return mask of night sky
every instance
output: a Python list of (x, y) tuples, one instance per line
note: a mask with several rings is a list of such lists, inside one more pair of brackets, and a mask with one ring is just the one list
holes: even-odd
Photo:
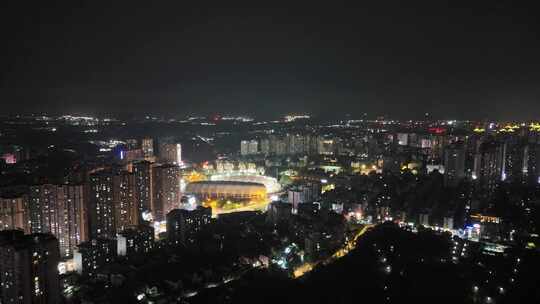
[[(396, 118), (417, 118), (429, 111), (435, 118), (512, 119), (540, 118), (540, 40), (537, 10), (532, 7), (517, 7), (518, 3), (490, 1), (422, 1), (354, 1), (356, 7), (343, 6), (336, 1), (306, 2), (288, 1), (287, 6), (269, 8), (235, 6), (233, 1), (219, 1), (221, 6), (204, 6), (202, 1), (90, 1), (64, 1), (1, 1), (2, 60), (0, 95), (3, 112), (34, 112), (94, 114), (103, 113), (146, 113), (176, 115), (217, 113), (250, 114), (262, 117), (276, 117), (289, 112), (306, 112), (317, 115), (389, 115)], [(275, 2), (251, 1), (251, 5)]]

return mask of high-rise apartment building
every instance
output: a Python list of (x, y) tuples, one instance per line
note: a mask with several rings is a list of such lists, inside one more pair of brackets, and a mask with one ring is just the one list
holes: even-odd
[(241, 143), (240, 151), (243, 156), (247, 155), (251, 155), (256, 154), (259, 152), (259, 148), (258, 141), (256, 140), (242, 140)]
[(115, 226), (117, 231), (121, 231), (126, 229), (129, 227), (138, 225), (141, 217), (137, 204), (138, 194), (136, 191), (136, 184), (135, 175), (132, 173), (123, 171), (113, 176), (113, 196), (115, 219)]
[(515, 182), (521, 181), (525, 181), (525, 174), (524, 174), (527, 170), (527, 144), (517, 138), (510, 138), (504, 141), (504, 160), (502, 178), (503, 180), (507, 180)]
[(152, 168), (153, 170), (152, 163), (146, 161), (142, 161), (133, 164), (133, 173), (135, 176), (135, 187), (137, 194), (137, 207), (139, 210), (138, 212), (142, 215), (144, 220), (148, 219), (147, 216), (151, 211), (153, 197)]
[(143, 152), (143, 156), (146, 158), (153, 157), (154, 155), (154, 146), (153, 139), (151, 138), (143, 138), (141, 141), (141, 148)]
[(8, 231), (0, 231), (0, 303), (19, 303), (23, 304), (44, 303), (61, 303), (59, 278), (57, 269), (60, 258), (58, 240), (52, 235), (42, 233), (26, 235), (21, 231), (6, 230)]
[(181, 165), (182, 163), (182, 151), (181, 144), (179, 143), (164, 143), (160, 145), (159, 156), (159, 160), (164, 163), (169, 164)]
[(130, 227), (138, 225), (141, 221), (142, 217), (139, 207), (139, 194), (136, 181), (136, 174), (125, 171), (114, 173), (107, 171), (100, 171), (91, 175), (89, 181), (89, 214), (90, 238), (114, 238), (118, 232), (122, 231)]
[(134, 254), (149, 253), (154, 247), (154, 229), (152, 226), (143, 224), (137, 227), (133, 227), (125, 230), (119, 233), (117, 237), (117, 244), (118, 256), (130, 256)]
[(196, 210), (175, 209), (167, 214), (167, 232), (169, 241), (173, 244), (186, 244), (193, 243), (195, 235), (206, 225), (210, 223), (212, 213), (210, 208), (199, 206)]
[(301, 154), (305, 153), (306, 149), (305, 148), (305, 140), (303, 136), (298, 134), (287, 134), (286, 138), (287, 144), (287, 153), (292, 155)]
[(60, 254), (63, 256), (72, 256), (72, 251), (76, 245), (86, 240), (88, 235), (87, 208), (83, 185), (62, 185), (45, 184), (31, 186), (28, 195), (28, 208), (31, 232), (34, 233), (50, 233), (57, 237), (60, 247)]
[(496, 141), (488, 141), (481, 144), (478, 152), (475, 157), (474, 173), (473, 178), (477, 179), (481, 188), (488, 193), (492, 193), (498, 184), (504, 179), (503, 172), (505, 155), (504, 154), (505, 150), (504, 145)]
[(321, 191), (321, 185), (318, 183), (304, 183), (306, 184), (299, 185), (288, 190), (287, 195), (288, 193), (288, 203), (292, 204), (294, 210), (297, 210), (299, 204), (306, 203), (310, 203), (319, 198)]
[(455, 187), (459, 182), (459, 181), (465, 177), (465, 163), (466, 153), (465, 148), (462, 143), (457, 143), (447, 147), (444, 154), (444, 182), (445, 186), (450, 187)]
[(300, 155), (305, 154), (309, 155), (324, 154), (333, 154), (336, 149), (335, 139), (325, 139), (316, 135), (308, 134), (299, 134), (291, 133), (283, 136), (275, 135), (269, 135), (267, 138), (263, 138), (257, 143), (261, 143), (257, 146), (261, 149), (255, 149), (255, 145), (256, 141), (241, 141), (241, 154), (244, 155), (254, 154), (259, 152), (265, 155)]
[(97, 172), (91, 175), (89, 180), (90, 184), (89, 195), (89, 215), (90, 237), (91, 239), (102, 238), (114, 238), (116, 235), (116, 231), (115, 208), (113, 191), (114, 187), (113, 179), (114, 177), (112, 173), (103, 171), (101, 172)]
[(266, 155), (270, 155), (271, 152), (270, 147), (270, 140), (267, 138), (262, 138), (260, 142), (260, 150), (261, 154)]
[(16, 230), (16, 229), (24, 231), (26, 233), (30, 233), (30, 221), (27, 206), (27, 197), (23, 195), (7, 195), (0, 198), (0, 230)]
[(152, 200), (153, 204), (151, 209), (154, 220), (159, 221), (164, 221), (167, 213), (174, 209), (179, 207), (181, 195), (180, 190), (180, 171), (178, 166), (174, 165), (162, 165), (160, 166), (156, 166), (152, 168), (153, 174), (152, 180), (153, 184), (153, 198)]
[(86, 276), (93, 277), (97, 274), (97, 269), (113, 261), (117, 254), (117, 241), (114, 239), (109, 239), (97, 238), (80, 244), (74, 252), (74, 259), (75, 269), (78, 273)]
[(318, 147), (319, 154), (326, 155), (330, 155), (334, 154), (335, 148), (335, 144), (334, 139), (326, 138), (322, 138), (319, 140)]
[(525, 159), (526, 167), (526, 173), (528, 181), (534, 183), (540, 183), (540, 144), (534, 143), (529, 143), (526, 148), (526, 161)]

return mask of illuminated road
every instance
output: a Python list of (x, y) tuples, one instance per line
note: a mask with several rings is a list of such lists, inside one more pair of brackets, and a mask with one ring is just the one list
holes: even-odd
[(372, 225), (366, 225), (354, 236), (352, 240), (351, 240), (343, 247), (334, 253), (330, 258), (327, 259), (322, 263), (327, 264), (335, 260), (344, 256), (350, 252), (350, 250), (354, 249), (356, 247), (358, 238), (364, 234), (366, 232), (374, 226)]
[(366, 225), (349, 241), (341, 248), (338, 250), (331, 256), (324, 260), (313, 263), (306, 263), (300, 266), (294, 270), (293, 275), (294, 278), (298, 278), (313, 270), (318, 264), (326, 265), (348, 254), (351, 250), (355, 248), (357, 244), (357, 240), (370, 229), (375, 225)]

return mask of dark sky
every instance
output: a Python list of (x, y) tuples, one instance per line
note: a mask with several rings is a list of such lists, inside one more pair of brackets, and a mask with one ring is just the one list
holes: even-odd
[[(538, 118), (540, 111), (540, 42), (537, 12), (533, 7), (518, 7), (517, 2), (477, 1), (354, 1), (358, 6), (342, 6), (339, 1), (309, 2), (288, 1), (288, 6), (259, 8), (234, 5), (234, 1), (219, 1), (221, 6), (206, 6), (200, 1), (73, 1), (62, 2), (46, 1), (1, 1), (2, 46), (0, 99), (5, 112), (73, 112), (89, 114), (109, 112), (124, 113), (186, 114), (193, 113), (243, 113), (264, 116), (276, 116), (289, 112), (308, 112), (314, 114), (386, 114), (399, 118), (417, 118), (427, 111), (440, 118), (482, 118), (525, 119)], [(251, 5), (275, 2), (250, 0)]]

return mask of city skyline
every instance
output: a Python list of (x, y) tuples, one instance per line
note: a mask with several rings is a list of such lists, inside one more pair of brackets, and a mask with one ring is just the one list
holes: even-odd
[(257, 3), (164, 1), (5, 1), (0, 6), (0, 65), (0, 303), (80, 304), (85, 303), (236, 303), (423, 303), (476, 304), (540, 303), (540, 80), (540, 25), (535, 7), (513, 1), (391, 1)]
[[(388, 302), (388, 298), (403, 301), (417, 297), (452, 303), (481, 303), (512, 301), (525, 295), (538, 298), (526, 290), (537, 282), (537, 275), (527, 269), (537, 269), (540, 223), (540, 123), (481, 123), (464, 121), (318, 120), (297, 113), (275, 121), (260, 121), (245, 117), (195, 117), (179, 120), (152, 118), (120, 119), (68, 116), (11, 116), (1, 120), (0, 138), (0, 254), (4, 257), (0, 266), (0, 298), (10, 303), (18, 293), (25, 301), (39, 297), (45, 303), (59, 303), (52, 299), (59, 296), (68, 303), (117, 301), (123, 303), (160, 301), (197, 303), (204, 300), (207, 292), (217, 293), (206, 302), (221, 303), (224, 296), (234, 297), (235, 304), (256, 299), (271, 304), (313, 298), (312, 303), (335, 303), (337, 294), (356, 300), (359, 280), (366, 280), (359, 289), (366, 297)], [(265, 298), (241, 286), (262, 283), (277, 280), (295, 289), (284, 289), (270, 283), (272, 292), (283, 300)], [(320, 279), (335, 278), (336, 283), (321, 289), (310, 286)], [(351, 262), (362, 273), (339, 271), (339, 275), (328, 274)], [(28, 265), (38, 265), (41, 276), (28, 271)], [(422, 282), (420, 290), (407, 282)], [(173, 289), (167, 282), (182, 282)], [(477, 281), (481, 275), (495, 279)], [(433, 272), (419, 274), (426, 266)]]
[(397, 116), (384, 113), (368, 113), (348, 114), (326, 113), (313, 115), (305, 112), (291, 112), (275, 113), (271, 115), (259, 115), (252, 113), (210, 112), (188, 113), (145, 113), (127, 112), (123, 113), (111, 112), (90, 113), (86, 112), (44, 111), (40, 112), (24, 112), (4, 113), (1, 117), (8, 119), (16, 119), (23, 118), (49, 120), (75, 120), (112, 121), (144, 121), (175, 122), (184, 123), (190, 121), (220, 123), (218, 122), (268, 123), (304, 121), (313, 123), (334, 122), (370, 122), (381, 121), (399, 123), (397, 122), (429, 123), (436, 124), (445, 123), (449, 124), (458, 123), (475, 123), (479, 126), (492, 123), (499, 124), (518, 123), (535, 124), (539, 123), (540, 119), (532, 116), (528, 119), (522, 118), (510, 117), (503, 119), (492, 117), (474, 117), (459, 119), (453, 116), (445, 115), (439, 116), (429, 112), (414, 113), (414, 115), (404, 116)]

